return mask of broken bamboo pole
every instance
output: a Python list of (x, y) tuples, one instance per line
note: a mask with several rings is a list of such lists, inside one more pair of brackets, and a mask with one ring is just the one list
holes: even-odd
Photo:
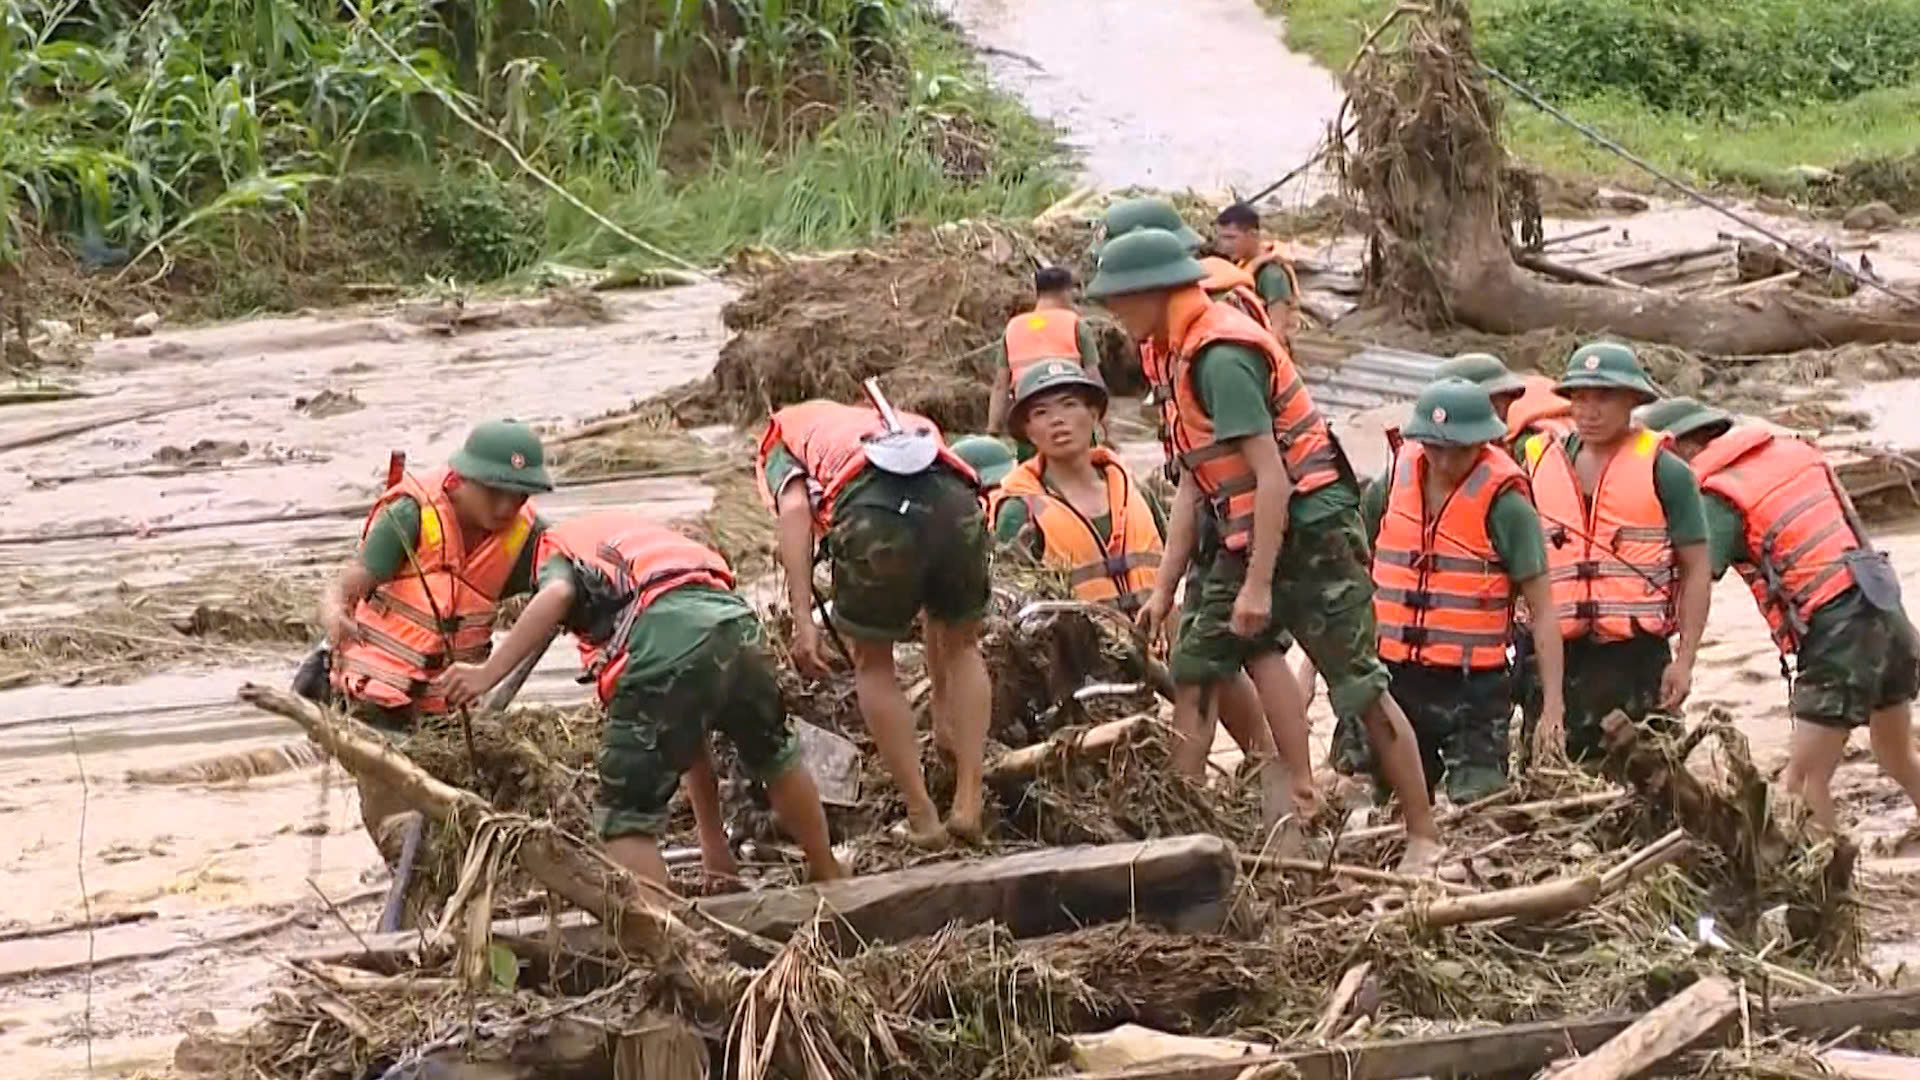
[(1058, 755), (1073, 758), (1087, 757), (1108, 752), (1130, 740), (1137, 732), (1142, 733), (1157, 720), (1146, 716), (1134, 716), (1107, 722), (1082, 731), (1061, 733), (1043, 742), (1001, 754), (988, 764), (985, 770), (985, 779), (988, 784), (1003, 785), (1031, 781), (1046, 763)]
[[(534, 830), (517, 849), (522, 866), (546, 888), (601, 920), (623, 951), (646, 956), (659, 967), (677, 969), (702, 1007), (723, 1013), (737, 997), (733, 986), (742, 973), (728, 961), (716, 945), (693, 931), (667, 900), (568, 837), (546, 828)], [(358, 721), (331, 715), (314, 703), (277, 689), (246, 683), (239, 691), (239, 698), (265, 711), (293, 720), (354, 775), (387, 788), (413, 808), (436, 821), (473, 829), (494, 812), (489, 803), (474, 793), (436, 779)]]
[(1533, 885), (1436, 900), (1412, 908), (1420, 923), (1430, 927), (1442, 927), (1509, 917), (1527, 920), (1540, 920), (1556, 918), (1589, 905), (1601, 894), (1600, 878), (1596, 875), (1558, 879)]
[(1323, 862), (1309, 859), (1244, 853), (1239, 856), (1241, 864), (1251, 869), (1272, 868), (1290, 872), (1346, 878), (1350, 880), (1410, 889), (1426, 888), (1435, 889), (1460, 897), (1482, 895), (1469, 886), (1443, 881), (1437, 878), (1402, 874), (1365, 867)]
[(1685, 828), (1675, 828), (1657, 840), (1635, 852), (1619, 864), (1605, 872), (1601, 878), (1601, 890), (1603, 894), (1610, 894), (1642, 878), (1656, 869), (1686, 855), (1691, 850)]
[(1565, 1068), (1549, 1073), (1546, 1080), (1627, 1080), (1680, 1053), (1731, 1017), (1739, 1005), (1735, 986), (1726, 979), (1715, 976), (1702, 979), (1644, 1015), (1592, 1053)]

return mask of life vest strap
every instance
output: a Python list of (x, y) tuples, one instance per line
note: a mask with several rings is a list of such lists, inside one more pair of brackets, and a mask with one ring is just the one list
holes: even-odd
[(1479, 596), (1424, 589), (1403, 589), (1387, 587), (1376, 587), (1376, 596), (1385, 601), (1418, 610), (1500, 611), (1508, 607), (1509, 599), (1503, 596)]

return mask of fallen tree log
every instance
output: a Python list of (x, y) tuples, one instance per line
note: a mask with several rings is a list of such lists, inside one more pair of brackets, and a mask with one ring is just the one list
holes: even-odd
[[(1569, 1053), (1590, 1053), (1624, 1031), (1645, 1014), (1635, 1014), (1532, 1023), (1400, 1039), (1245, 1056), (1230, 1061), (1159, 1065), (1097, 1073), (1072, 1074), (1071, 1080), (1237, 1080), (1247, 1068), (1290, 1064), (1303, 1080), (1391, 1080), (1419, 1076), (1491, 1075), (1535, 1070)], [(1868, 1032), (1920, 1028), (1920, 988), (1829, 996), (1777, 1002), (1770, 1009), (1754, 1007), (1751, 1019), (1755, 1029), (1793, 1033), (1802, 1038), (1820, 1038), (1852, 1031)], [(1709, 1035), (1717, 1045), (1739, 1038), (1741, 1025), (1724, 1020)]]
[(1891, 302), (1843, 303), (1790, 295), (1714, 299), (1546, 282), (1522, 270), (1511, 253), (1507, 156), (1499, 140), (1500, 105), (1476, 59), (1466, 0), (1437, 0), (1408, 21), (1404, 42), (1394, 48), (1383, 44), (1362, 52), (1347, 80), (1353, 136), (1336, 142), (1330, 152), (1347, 195), (1366, 210), (1370, 233), (1368, 277), (1376, 292), (1413, 318), (1456, 323), (1499, 335), (1555, 328), (1582, 334), (1609, 333), (1704, 353), (1780, 353), (1857, 342), (1920, 342), (1920, 308)]
[(1216, 836), (1194, 835), (1130, 843), (1050, 849), (972, 861), (932, 863), (904, 870), (800, 887), (710, 897), (696, 902), (699, 912), (750, 933), (781, 941), (822, 915), (829, 921), (822, 935), (839, 946), (898, 941), (933, 934), (954, 920), (1003, 923), (1017, 937), (1037, 936), (1101, 922), (1139, 919), (1187, 932), (1216, 931), (1221, 925), (1236, 876), (1232, 847)]
[(1739, 1003), (1733, 984), (1721, 977), (1706, 977), (1644, 1015), (1592, 1053), (1567, 1067), (1548, 1074), (1547, 1080), (1626, 1080), (1681, 1052), (1733, 1015)]
[[(600, 919), (624, 951), (644, 956), (661, 969), (675, 971), (704, 1009), (724, 1012), (737, 996), (734, 983), (742, 975), (712, 942), (693, 931), (674, 908), (679, 906), (549, 827), (533, 825), (517, 849), (522, 866), (546, 888)], [(473, 831), (494, 812), (479, 795), (437, 780), (365, 726), (349, 718), (332, 716), (312, 702), (273, 688), (247, 684), (238, 691), (241, 700), (294, 721), (354, 775), (382, 785), (436, 822), (457, 824), (464, 830)]]

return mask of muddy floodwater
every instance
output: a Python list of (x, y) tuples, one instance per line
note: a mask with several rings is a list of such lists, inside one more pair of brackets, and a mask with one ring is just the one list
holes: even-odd
[(1334, 77), (1312, 60), (1285, 47), (1280, 20), (1265, 15), (1253, 0), (941, 0), (941, 5), (987, 53), (986, 60), (995, 83), (1019, 96), (1033, 111), (1062, 127), (1089, 180), (1108, 189), (1129, 186), (1252, 194), (1311, 157), (1342, 99)]

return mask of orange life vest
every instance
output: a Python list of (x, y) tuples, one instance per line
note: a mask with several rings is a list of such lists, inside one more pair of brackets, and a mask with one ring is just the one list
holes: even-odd
[(1856, 584), (1846, 556), (1861, 546), (1851, 527), (1826, 462), (1817, 449), (1796, 438), (1777, 436), (1757, 426), (1740, 426), (1713, 440), (1691, 462), (1704, 490), (1724, 498), (1743, 514), (1747, 561), (1735, 565), (1748, 584), (1783, 654), (1795, 652), (1814, 612)]
[(1036, 364), (1059, 360), (1069, 361), (1078, 366), (1082, 363), (1078, 336), (1079, 314), (1071, 309), (1037, 309), (1016, 316), (1007, 323), (1004, 333), (1004, 341), (1011, 378), (1010, 386), (1017, 389), (1024, 374)]
[(1213, 422), (1204, 410), (1194, 378), (1193, 363), (1210, 344), (1231, 343), (1251, 349), (1266, 358), (1269, 377), (1266, 400), (1274, 423), (1274, 434), (1296, 494), (1312, 493), (1339, 479), (1337, 459), (1327, 427), (1285, 349), (1273, 335), (1231, 306), (1209, 301), (1198, 287), (1174, 294), (1169, 300), (1173, 357), (1166, 387), (1156, 387), (1170, 456), (1193, 474), (1200, 488), (1213, 501), (1225, 545), (1232, 550), (1245, 550), (1250, 544), (1256, 483), (1250, 467), (1230, 443), (1215, 442)]
[(1198, 260), (1209, 275), (1198, 284), (1214, 300), (1231, 304), (1265, 328), (1271, 330), (1271, 321), (1264, 302), (1260, 298), (1254, 277), (1234, 263), (1216, 256), (1207, 256)]
[(362, 528), (363, 541), (389, 505), (401, 497), (413, 498), (420, 510), (420, 531), (411, 559), (391, 580), (379, 584), (351, 613), (358, 638), (341, 649), (333, 664), (332, 682), (349, 699), (431, 715), (447, 712), (446, 699), (431, 689), (431, 680), (452, 662), (479, 663), (489, 654), (495, 609), (537, 519), (529, 499), (506, 529), (484, 537), (469, 550), (448, 493), (458, 478), (444, 468), (420, 480), (409, 474), (377, 498)]
[(1573, 462), (1561, 440), (1542, 433), (1529, 436), (1523, 443), (1523, 466), (1530, 476), (1535, 504), (1542, 518), (1556, 610), (1565, 640), (1589, 635), (1602, 642), (1630, 640), (1637, 632), (1666, 638), (1675, 631), (1677, 564), (1654, 479), (1658, 454), (1671, 440), (1657, 433), (1639, 428), (1630, 433), (1603, 470), (1590, 506), (1584, 501)]
[(1031, 521), (1044, 538), (1044, 564), (1066, 572), (1076, 597), (1090, 602), (1108, 604), (1129, 612), (1137, 610), (1157, 583), (1163, 543), (1148, 504), (1119, 458), (1102, 446), (1092, 449), (1092, 462), (1105, 478), (1110, 529), (1103, 544), (1090, 519), (1044, 484), (1044, 458), (1036, 457), (1011, 470), (993, 496), (993, 516), (997, 519), (1001, 508), (1010, 498), (1023, 501)]
[[(813, 507), (816, 528), (823, 532), (830, 526), (833, 501), (869, 465), (863, 439), (886, 432), (885, 423), (873, 408), (814, 399), (781, 409), (773, 414), (758, 447), (755, 478), (765, 506), (777, 512), (777, 494), (767, 486), (766, 466), (775, 447), (783, 447), (800, 463), (810, 481), (820, 487)], [(930, 431), (940, 443), (937, 461), (977, 487), (979, 478), (967, 463), (948, 449), (936, 425), (922, 415), (896, 410), (905, 429)]]
[(1286, 245), (1274, 240), (1264, 242), (1260, 251), (1252, 258), (1240, 264), (1249, 275), (1257, 281), (1261, 269), (1270, 264), (1277, 265), (1285, 272), (1289, 283), (1288, 307), (1297, 309), (1300, 295), (1300, 287), (1292, 258)]
[(657, 598), (674, 589), (695, 584), (731, 590), (735, 581), (726, 560), (715, 551), (632, 512), (605, 511), (570, 519), (544, 531), (536, 550), (536, 566), (559, 554), (571, 560), (576, 574), (597, 577), (598, 590), (623, 600), (618, 619), (604, 627), (570, 627), (576, 636), (586, 680), (594, 681), (600, 702), (610, 702), (617, 681), (627, 662), (628, 641), (634, 623)]
[(1436, 516), (1427, 514), (1423, 492), (1426, 450), (1417, 442), (1403, 445), (1396, 457), (1372, 565), (1380, 655), (1386, 661), (1471, 670), (1504, 669), (1512, 626), (1513, 587), (1487, 526), (1488, 513), (1500, 494), (1512, 488), (1527, 493), (1526, 475), (1507, 453), (1484, 447), (1466, 479), (1448, 495)]
[(1570, 401), (1558, 393), (1554, 382), (1546, 377), (1535, 375), (1524, 377), (1525, 390), (1510, 406), (1507, 418), (1509, 440), (1515, 440), (1532, 430), (1546, 433), (1560, 439), (1574, 431)]

